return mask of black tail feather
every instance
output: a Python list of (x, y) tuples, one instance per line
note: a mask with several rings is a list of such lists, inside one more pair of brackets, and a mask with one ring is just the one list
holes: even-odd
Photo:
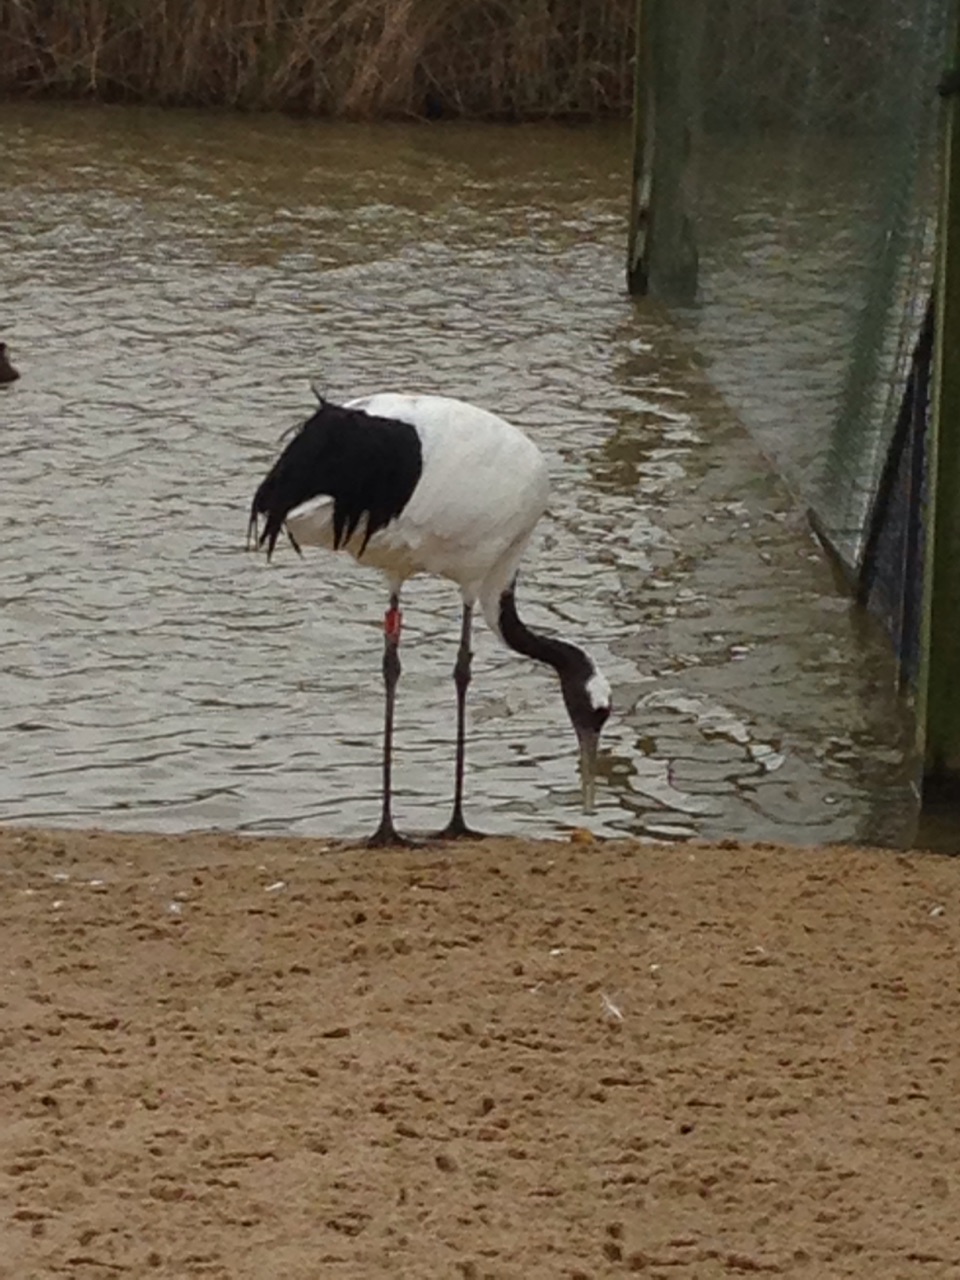
[[(279, 535), (284, 526), (285, 511), (270, 503), (270, 490), (273, 471), (256, 491), (251, 507), (247, 535), (247, 549), (266, 549), (267, 560), (271, 558)], [(296, 550), (301, 550), (288, 531), (288, 535)], [(260, 528), (260, 516), (265, 516), (263, 528)]]
[[(365, 520), (360, 556), (371, 536), (397, 516), (409, 499), (423, 470), (419, 433), (408, 423), (372, 416), (358, 409), (347, 409), (322, 400), (319, 410), (291, 438), (254, 495), (248, 527), (248, 547), (265, 548), (270, 559), (289, 512), (313, 498), (326, 494), (333, 499), (333, 547), (338, 550), (347, 544)], [(287, 529), (291, 545), (300, 553), (300, 547)]]

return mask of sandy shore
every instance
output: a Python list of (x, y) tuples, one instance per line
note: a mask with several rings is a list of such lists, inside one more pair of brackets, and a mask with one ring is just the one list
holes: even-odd
[(960, 1019), (960, 860), (868, 850), (502, 841), (377, 853), (325, 842), (207, 835), (167, 837), (6, 829), (0, 835), (4, 975), (0, 1029), (0, 1278), (209, 1277), (292, 1280), (327, 1277), (598, 1278), (630, 1274), (688, 1280), (757, 1273), (808, 1278), (960, 1276), (960, 1098), (956, 1040)]

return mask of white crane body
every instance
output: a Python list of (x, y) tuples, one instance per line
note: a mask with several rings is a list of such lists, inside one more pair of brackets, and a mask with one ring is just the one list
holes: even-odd
[[(412, 425), (420, 436), (423, 470), (412, 494), (398, 516), (364, 543), (363, 522), (341, 548), (363, 564), (383, 571), (395, 591), (405, 579), (419, 572), (445, 577), (457, 584), (466, 603), (482, 602), (488, 623), (498, 631), (495, 608), (501, 592), (512, 580), (535, 527), (546, 510), (549, 497), (548, 468), (542, 453), (522, 431), (486, 410), (446, 397), (384, 393), (348, 402), (342, 407)], [(285, 523), (298, 544), (334, 549), (334, 498), (321, 494), (288, 512)]]
[(508, 647), (555, 668), (566, 706), (580, 743), (585, 806), (591, 806), (598, 737), (610, 710), (610, 687), (588, 654), (574, 644), (527, 629), (517, 613), (514, 587), (520, 560), (549, 500), (548, 470), (543, 454), (521, 430), (489, 411), (445, 396), (382, 393), (336, 405), (325, 402), (291, 439), (256, 492), (249, 522), (254, 541), (271, 553), (283, 528), (295, 544), (348, 552), (361, 564), (381, 571), (387, 578), (390, 602), (385, 618), (384, 678), (386, 689), (383, 812), (375, 843), (399, 842), (390, 811), (390, 770), (394, 697), (399, 674), (400, 592), (405, 579), (421, 571), (445, 578), (459, 586), (463, 604), (463, 624), (455, 674), (458, 700), (456, 785), (453, 817), (444, 835), (469, 835), (461, 810), (464, 749), (464, 698), (470, 678), (472, 608), (479, 600), (488, 624)]

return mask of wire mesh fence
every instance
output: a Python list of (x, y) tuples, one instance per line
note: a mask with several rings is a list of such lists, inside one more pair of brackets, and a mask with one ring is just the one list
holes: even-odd
[[(647, 262), (650, 282), (668, 295), (681, 265), (696, 263), (696, 288), (673, 297), (716, 383), (811, 509), (819, 530), (854, 580), (860, 572), (880, 487), (932, 287), (937, 178), (938, 90), (946, 59), (951, 0), (687, 0), (686, 5), (650, 0), (649, 39), (660, 43), (675, 66), (668, 83), (653, 84), (646, 121), (645, 165), (649, 183)], [(918, 565), (874, 565), (875, 580), (884, 582), (885, 620), (901, 615), (891, 593), (910, 591), (905, 579)], [(909, 516), (895, 507), (904, 494), (914, 492), (912, 519), (920, 519), (916, 487), (892, 486), (888, 516), (902, 526)], [(878, 557), (897, 557), (916, 539), (873, 536)]]

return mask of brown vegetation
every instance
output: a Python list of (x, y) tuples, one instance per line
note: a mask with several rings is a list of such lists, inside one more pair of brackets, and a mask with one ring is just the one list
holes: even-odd
[(56, 0), (0, 0), (0, 92), (292, 111), (346, 117), (443, 115), (505, 118), (592, 117), (625, 111), (631, 98), (634, 0)]

